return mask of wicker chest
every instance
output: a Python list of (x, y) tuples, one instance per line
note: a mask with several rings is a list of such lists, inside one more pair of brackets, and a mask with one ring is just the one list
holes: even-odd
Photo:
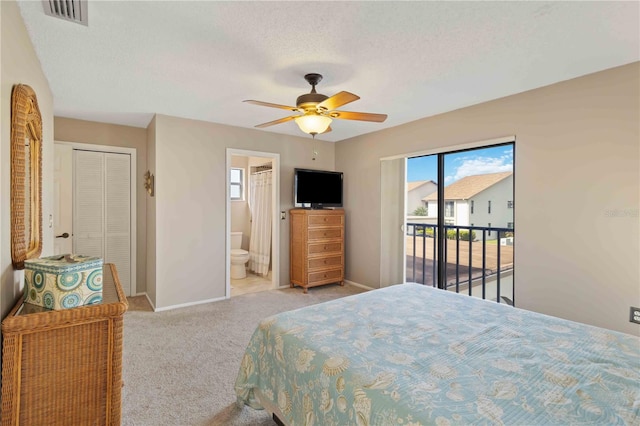
[(61, 310), (52, 310), (20, 301), (2, 322), (3, 345), (2, 356), (2, 425), (119, 425), (121, 420), (122, 356), (122, 339), (123, 317), (128, 305), (113, 264), (103, 264), (103, 299), (101, 303)]
[(298, 285), (304, 288), (306, 294), (309, 287), (333, 283), (344, 285), (344, 225), (345, 219), (344, 210), (340, 209), (332, 210), (321, 210), (291, 209), (290, 214), (290, 286)]

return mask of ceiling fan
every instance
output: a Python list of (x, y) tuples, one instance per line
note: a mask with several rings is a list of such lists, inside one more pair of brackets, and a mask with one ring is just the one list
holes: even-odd
[(385, 122), (387, 114), (380, 114), (344, 111), (338, 111), (337, 108), (361, 98), (349, 92), (342, 91), (330, 97), (316, 92), (316, 86), (323, 78), (321, 74), (309, 73), (304, 76), (305, 80), (312, 86), (312, 92), (298, 96), (295, 107), (253, 100), (245, 100), (245, 102), (257, 105), (289, 110), (301, 114), (286, 117), (254, 126), (258, 129), (294, 120), (301, 130), (313, 136), (331, 131), (330, 125), (333, 119), (340, 119), (379, 122)]

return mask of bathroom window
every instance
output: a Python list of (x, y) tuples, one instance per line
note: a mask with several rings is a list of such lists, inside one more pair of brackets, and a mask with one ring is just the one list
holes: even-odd
[(231, 200), (241, 201), (244, 200), (244, 169), (240, 168), (230, 168), (230, 186), (229, 191)]

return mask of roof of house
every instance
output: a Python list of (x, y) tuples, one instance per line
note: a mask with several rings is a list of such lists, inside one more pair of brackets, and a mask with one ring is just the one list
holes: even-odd
[[(446, 200), (466, 200), (494, 185), (504, 179), (512, 175), (512, 172), (501, 172), (497, 173), (474, 175), (465, 177), (445, 187), (444, 196)], [(423, 198), (424, 201), (433, 201), (437, 200), (437, 191)]]
[(434, 181), (430, 180), (422, 180), (424, 181), (419, 181), (407, 182), (407, 192), (411, 191), (425, 184), (430, 182), (434, 184), (435, 185), (436, 184)]

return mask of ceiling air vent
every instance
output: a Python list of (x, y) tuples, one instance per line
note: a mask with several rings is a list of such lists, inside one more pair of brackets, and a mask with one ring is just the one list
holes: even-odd
[(42, 1), (44, 9), (46, 15), (56, 17), (84, 25), (88, 25), (87, 0), (44, 0)]

